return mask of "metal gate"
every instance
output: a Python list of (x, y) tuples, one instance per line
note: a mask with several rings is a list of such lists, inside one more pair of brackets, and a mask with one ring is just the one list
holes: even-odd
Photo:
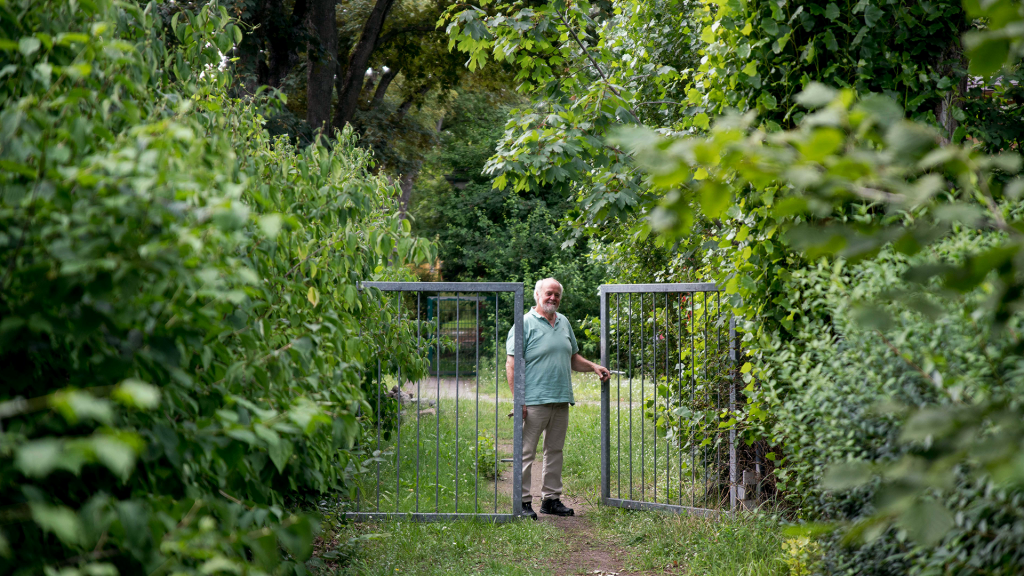
[[(413, 382), (397, 374), (384, 374), (385, 350), (378, 351), (370, 404), (374, 414), (376, 439), (363, 448), (372, 455), (363, 464), (369, 471), (356, 488), (355, 509), (345, 514), (351, 520), (404, 519), (426, 521), (473, 518), (504, 522), (521, 514), (523, 362), (523, 283), (363, 282), (360, 289), (375, 293), (392, 329), (396, 323), (406, 323), (406, 333), (415, 333), (418, 354), (431, 367), (423, 378)], [(515, 360), (514, 394), (508, 391), (505, 373), (505, 337), (510, 327), (514, 330)], [(489, 356), (494, 360), (492, 381)], [(501, 470), (510, 461), (511, 467)]]
[(729, 350), (733, 332), (729, 315), (724, 311), (721, 295), (715, 283), (601, 285), (601, 363), (612, 372), (612, 378), (603, 385), (601, 397), (601, 492), (604, 505), (634, 509), (655, 509), (706, 515), (716, 514), (734, 500), (736, 482), (735, 435), (719, 427), (721, 414), (735, 402), (735, 387), (731, 373)]

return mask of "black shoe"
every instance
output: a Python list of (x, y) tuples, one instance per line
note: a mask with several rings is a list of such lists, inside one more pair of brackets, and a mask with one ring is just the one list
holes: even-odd
[(533, 520), (537, 520), (538, 516), (532, 507), (532, 503), (528, 502), (523, 502), (522, 507), (521, 516), (529, 517)]
[(548, 499), (543, 501), (540, 510), (541, 513), (559, 516), (574, 516), (574, 510), (565, 506), (557, 497), (553, 499)]

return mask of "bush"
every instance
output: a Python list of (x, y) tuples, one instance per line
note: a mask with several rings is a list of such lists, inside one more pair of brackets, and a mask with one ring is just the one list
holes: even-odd
[[(368, 173), (371, 160), (345, 135), (330, 150), (321, 143), (301, 150), (265, 134), (260, 110), (273, 111), (274, 99), (242, 102), (224, 97), (229, 83), (225, 57), (242, 35), (221, 7), (207, 6), (195, 14), (172, 5), (24, 0), (0, 4), (0, 125), (0, 364), (5, 368), (0, 396), (0, 504), (9, 511), (0, 536), (0, 573), (181, 573), (250, 570), (302, 573), (317, 520), (285, 508), (349, 487), (349, 478), (360, 471), (358, 443), (365, 385), (362, 367), (379, 343), (360, 336), (360, 323), (369, 326), (389, 316), (355, 285), (406, 260), (429, 260), (430, 246), (409, 237), (409, 226), (394, 215), (394, 192)], [(389, 350), (408, 375), (420, 369), (409, 348)]]
[[(794, 310), (793, 339), (774, 337), (763, 353), (769, 367), (761, 398), (772, 408), (771, 441), (781, 444), (785, 458), (775, 472), (779, 484), (804, 519), (862, 521), (875, 513), (877, 500), (896, 497), (892, 492), (879, 493), (877, 482), (852, 490), (824, 490), (821, 485), (822, 471), (834, 464), (855, 461), (884, 463), (895, 461), (912, 447), (899, 439), (908, 409), (972, 402), (994, 395), (1021, 396), (1021, 382), (1003, 377), (1007, 363), (1014, 364), (1015, 338), (991, 331), (988, 323), (980, 320), (987, 295), (982, 290), (962, 297), (913, 296), (913, 286), (903, 279), (911, 265), (955, 263), (966, 254), (985, 250), (1000, 240), (996, 234), (963, 230), (934, 245), (932, 249), (912, 258), (897, 255), (890, 249), (856, 265), (819, 266), (792, 271), (786, 304)], [(965, 478), (936, 495), (953, 514), (949, 531), (936, 546), (921, 540), (929, 520), (920, 515), (918, 525), (903, 523), (851, 548), (842, 541), (852, 533), (848, 527), (825, 539), (824, 557), (818, 568), (822, 574), (903, 574), (954, 573), (965, 569), (1000, 574), (1023, 561), (1024, 534), (1015, 528), (1022, 519), (1021, 492)], [(941, 518), (932, 518), (941, 530), (946, 530)], [(868, 303), (886, 301), (890, 302), (880, 307)]]

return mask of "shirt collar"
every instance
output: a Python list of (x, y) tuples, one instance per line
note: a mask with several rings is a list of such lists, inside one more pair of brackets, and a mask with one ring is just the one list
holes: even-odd
[[(550, 322), (543, 315), (537, 312), (532, 306), (529, 311), (530, 314), (546, 323), (551, 326)], [(556, 312), (556, 316), (555, 325), (557, 325), (560, 319), (560, 314)]]

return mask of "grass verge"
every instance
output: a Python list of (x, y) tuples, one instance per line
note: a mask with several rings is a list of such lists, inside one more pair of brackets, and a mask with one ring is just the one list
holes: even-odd
[(591, 519), (599, 533), (613, 541), (620, 542), (627, 551), (627, 560), (623, 570), (696, 574), (711, 576), (751, 576), (788, 574), (788, 568), (784, 560), (782, 529), (776, 520), (766, 514), (750, 513), (709, 518), (653, 512), (640, 512), (614, 508), (598, 507), (591, 512)]

